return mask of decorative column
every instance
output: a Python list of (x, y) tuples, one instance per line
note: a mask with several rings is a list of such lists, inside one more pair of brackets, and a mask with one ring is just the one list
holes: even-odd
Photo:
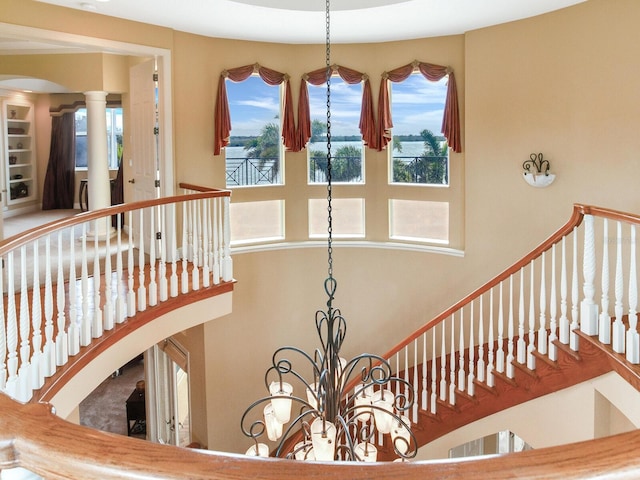
[[(101, 91), (84, 91), (87, 111), (87, 136), (88, 200), (91, 211), (111, 206), (111, 194), (108, 161), (106, 113), (106, 100), (107, 92)], [(94, 232), (94, 234), (103, 235), (107, 232), (101, 232)]]

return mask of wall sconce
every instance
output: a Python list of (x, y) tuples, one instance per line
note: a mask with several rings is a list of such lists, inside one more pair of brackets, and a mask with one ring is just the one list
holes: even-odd
[(522, 166), (524, 170), (523, 175), (524, 180), (530, 185), (534, 187), (546, 187), (554, 181), (556, 176), (549, 172), (550, 164), (548, 160), (543, 159), (543, 154), (541, 153), (536, 154), (532, 153), (529, 160), (525, 161)]

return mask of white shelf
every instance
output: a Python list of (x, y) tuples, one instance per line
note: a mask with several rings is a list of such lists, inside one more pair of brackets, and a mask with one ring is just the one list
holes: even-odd
[[(7, 192), (6, 201), (7, 205), (19, 204), (36, 200), (37, 194), (35, 174), (36, 170), (35, 166), (36, 158), (34, 148), (35, 144), (34, 133), (34, 105), (27, 100), (11, 98), (5, 98), (2, 103), (2, 109), (0, 116), (3, 120), (2, 125), (4, 137), (4, 147), (3, 158), (5, 166), (4, 175), (5, 188)], [(16, 190), (20, 184), (25, 184), (27, 195), (17, 196), (21, 193)], [(9, 157), (15, 157), (15, 163), (11, 164)], [(24, 177), (19, 179), (11, 178), (18, 174)], [(19, 142), (21, 148), (16, 148)]]

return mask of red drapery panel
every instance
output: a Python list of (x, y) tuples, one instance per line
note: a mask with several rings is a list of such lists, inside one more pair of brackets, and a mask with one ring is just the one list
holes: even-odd
[(244, 81), (255, 72), (269, 85), (278, 85), (285, 82), (285, 96), (283, 108), (282, 137), (284, 145), (289, 149), (293, 149), (296, 144), (296, 132), (293, 114), (292, 94), (288, 75), (263, 67), (258, 64), (253, 64), (222, 71), (219, 81), (214, 116), (214, 154), (219, 155), (222, 148), (228, 145), (231, 128), (231, 123), (225, 82), (226, 78), (238, 82)]
[(453, 71), (447, 67), (416, 61), (410, 64), (383, 73), (378, 102), (378, 150), (382, 150), (391, 140), (391, 134), (390, 130), (393, 126), (388, 89), (388, 81), (397, 82), (403, 81), (417, 69), (427, 79), (431, 81), (437, 81), (448, 75), (448, 85), (441, 132), (445, 137), (449, 146), (453, 151), (458, 153), (462, 151), (460, 131), (460, 122), (456, 82)]
[[(372, 92), (369, 79), (367, 75), (352, 69), (345, 67), (335, 65), (331, 67), (332, 73), (337, 73), (347, 84), (357, 84), (364, 81), (359, 128), (365, 144), (371, 148), (377, 148), (377, 136), (375, 128), (373, 107)], [(303, 76), (300, 87), (300, 95), (298, 109), (298, 120), (297, 151), (304, 149), (311, 136), (311, 124), (308, 91), (308, 87), (307, 82), (317, 86), (326, 83), (327, 79), (327, 68), (325, 67), (308, 73)]]

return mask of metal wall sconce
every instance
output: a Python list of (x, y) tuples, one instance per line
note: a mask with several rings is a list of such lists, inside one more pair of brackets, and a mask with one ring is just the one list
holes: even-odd
[(556, 175), (549, 172), (550, 164), (548, 160), (543, 159), (543, 153), (532, 153), (529, 160), (525, 161), (522, 166), (524, 170), (523, 175), (524, 180), (531, 186), (540, 188), (549, 186), (555, 179)]

